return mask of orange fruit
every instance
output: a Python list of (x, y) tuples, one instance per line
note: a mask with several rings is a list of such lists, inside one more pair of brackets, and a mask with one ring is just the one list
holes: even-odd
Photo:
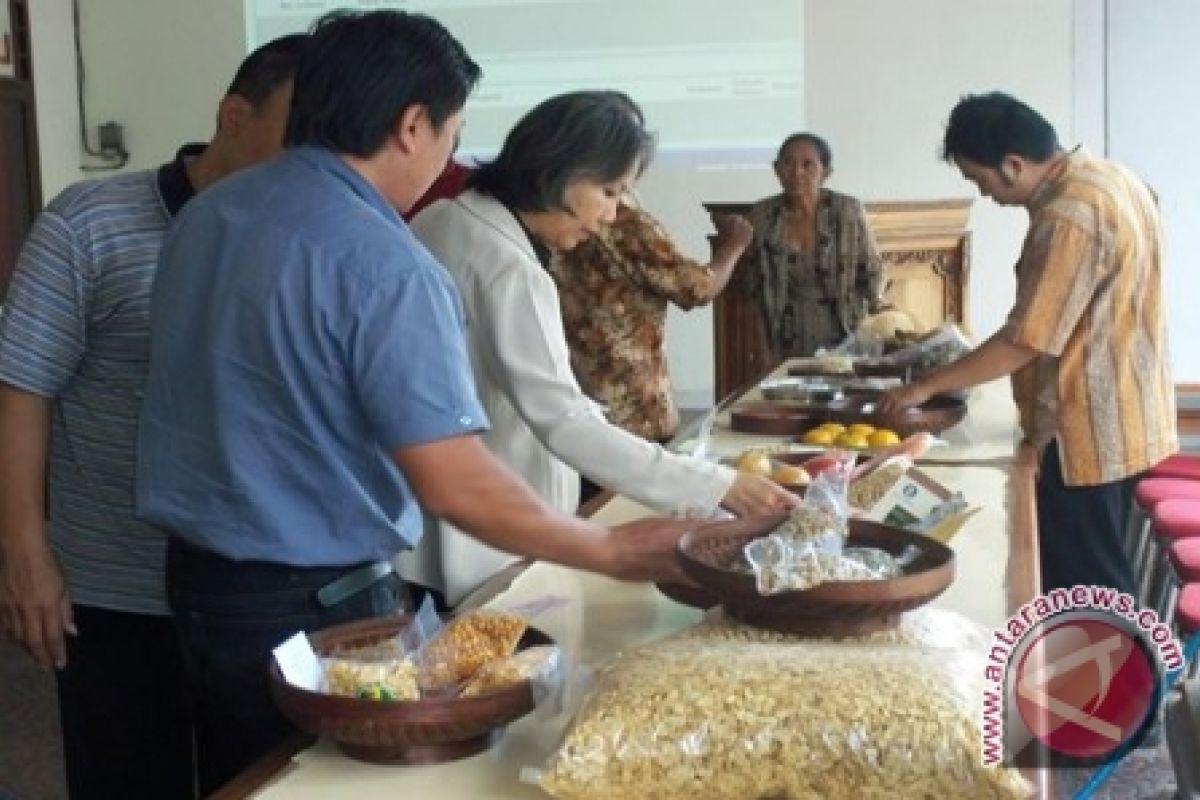
[(806, 470), (799, 466), (790, 464), (780, 464), (774, 470), (771, 476), (774, 481), (781, 484), (790, 485), (807, 485), (810, 481), (810, 477)]
[(869, 446), (866, 436), (848, 431), (840, 435), (834, 440), (834, 444), (839, 447), (856, 450), (861, 450), (865, 449)]
[(736, 462), (736, 469), (740, 471), (766, 476), (771, 474), (772, 470), (772, 464), (768, 456), (761, 451), (752, 449), (743, 452)]
[(887, 447), (897, 444), (901, 441), (899, 435), (894, 431), (887, 429), (877, 429), (866, 438), (870, 447), (877, 448)]
[(804, 443), (817, 446), (828, 447), (832, 445), (835, 439), (839, 434), (826, 428), (819, 427), (810, 430), (804, 434), (803, 439)]

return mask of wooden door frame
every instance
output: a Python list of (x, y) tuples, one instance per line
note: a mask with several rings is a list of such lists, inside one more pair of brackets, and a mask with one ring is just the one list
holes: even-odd
[[(29, 11), (28, 0), (0, 0), (8, 5), (12, 31), (11, 44), (15, 58), (15, 77), (0, 77), (0, 103), (16, 103), (23, 115), (25, 163), (28, 177), (28, 184), (25, 188), (30, 215), (30, 224), (42, 206), (41, 179), (35, 92), (33, 77)], [(6, 281), (0, 281), (0, 303), (6, 290)]]

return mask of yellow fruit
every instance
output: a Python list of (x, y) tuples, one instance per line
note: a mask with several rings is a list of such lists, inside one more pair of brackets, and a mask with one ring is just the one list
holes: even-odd
[(888, 429), (878, 429), (871, 434), (867, 438), (869, 446), (875, 448), (879, 448), (891, 446), (900, 443), (900, 438), (896, 432)]
[(786, 485), (807, 485), (810, 481), (810, 477), (806, 470), (799, 466), (788, 464), (781, 464), (775, 468), (771, 476), (775, 482)]
[(876, 428), (870, 424), (864, 423), (854, 423), (847, 428), (847, 432), (856, 435), (860, 435), (864, 437), (868, 437), (875, 432)]
[(827, 429), (818, 427), (811, 430), (804, 434), (803, 439), (804, 443), (818, 446), (827, 447), (833, 444), (835, 439), (839, 434)]
[(839, 447), (856, 450), (861, 450), (866, 449), (869, 445), (865, 436), (848, 431), (836, 437), (834, 444)]
[(819, 426), (818, 429), (830, 432), (834, 437), (847, 431), (846, 427), (840, 423), (834, 422), (826, 422)]
[(743, 452), (736, 462), (736, 470), (765, 476), (771, 474), (772, 470), (772, 464), (768, 456), (761, 451), (752, 449)]

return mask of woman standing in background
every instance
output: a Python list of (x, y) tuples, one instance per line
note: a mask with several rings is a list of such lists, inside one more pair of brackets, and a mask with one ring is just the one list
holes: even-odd
[(819, 348), (838, 344), (866, 316), (883, 308), (884, 270), (860, 200), (823, 187), (832, 170), (832, 153), (824, 139), (812, 133), (795, 133), (784, 140), (773, 166), (783, 192), (754, 204), (747, 214), (755, 232), (750, 252), (755, 264), (744, 273), (740, 289), (759, 303), (766, 332), (774, 357), (810, 356)]

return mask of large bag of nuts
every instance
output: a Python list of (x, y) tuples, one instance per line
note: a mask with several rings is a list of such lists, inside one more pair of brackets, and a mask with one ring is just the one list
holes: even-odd
[[(802, 641), (710, 619), (680, 636), (631, 651), (598, 672), (594, 688), (540, 777), (541, 787), (561, 800), (706, 800), (783, 800), (1004, 798), (1029, 798), (1029, 787), (1017, 772), (980, 764), (980, 699), (987, 635), (946, 636), (941, 624), (902, 625), (899, 631), (859, 639)], [(969, 630), (976, 626), (965, 621), (950, 630)]]

